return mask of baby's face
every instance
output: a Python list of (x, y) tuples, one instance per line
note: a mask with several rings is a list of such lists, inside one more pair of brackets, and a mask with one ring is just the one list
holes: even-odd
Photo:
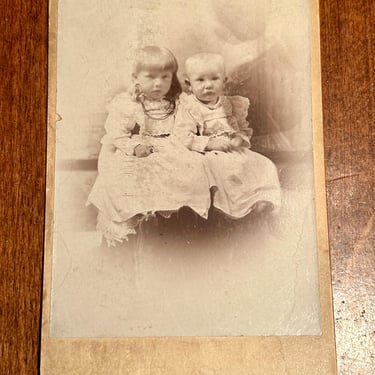
[(193, 94), (201, 101), (206, 104), (215, 104), (224, 91), (226, 78), (223, 69), (217, 64), (212, 65), (206, 64), (197, 64), (189, 68), (188, 75), (188, 80), (192, 90)]
[(169, 91), (171, 87), (173, 73), (170, 71), (164, 71), (151, 69), (149, 70), (142, 70), (137, 73), (134, 77), (135, 80), (140, 86), (141, 91), (149, 98), (153, 100), (158, 100), (164, 97)]

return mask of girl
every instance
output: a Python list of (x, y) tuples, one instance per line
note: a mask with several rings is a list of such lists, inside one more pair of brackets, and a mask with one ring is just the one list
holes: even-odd
[(176, 74), (178, 68), (176, 60), (172, 53), (167, 49), (155, 46), (149, 46), (139, 50), (136, 55), (132, 74), (133, 86), (130, 91), (122, 93), (115, 97), (107, 108), (108, 116), (105, 125), (106, 135), (101, 139), (102, 147), (99, 158), (97, 179), (87, 200), (99, 209), (97, 228), (103, 235), (109, 246), (125, 240), (129, 234), (133, 234), (140, 221), (157, 212), (166, 217), (184, 206), (188, 206), (203, 217), (207, 218), (210, 201), (208, 179), (201, 158), (191, 153), (177, 139), (170, 137), (174, 125), (175, 115), (175, 101), (181, 90)]
[(251, 131), (246, 120), (249, 104), (249, 99), (238, 96), (223, 96), (226, 79), (223, 59), (220, 55), (204, 53), (200, 53), (192, 56), (186, 60), (186, 83), (191, 91), (191, 95), (181, 94), (175, 127), (175, 134), (189, 149), (204, 154), (204, 159), (209, 171), (210, 185), (214, 192), (212, 205), (233, 218), (242, 218), (254, 210), (259, 211), (278, 208), (280, 204), (280, 188), (277, 172), (273, 163), (265, 157), (249, 150)]

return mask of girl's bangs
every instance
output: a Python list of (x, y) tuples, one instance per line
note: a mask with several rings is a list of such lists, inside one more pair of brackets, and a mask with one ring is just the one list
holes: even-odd
[(137, 62), (135, 66), (135, 71), (136, 73), (140, 71), (145, 69), (149, 70), (172, 71), (174, 74), (178, 68), (177, 63), (174, 57), (167, 54), (157, 55), (145, 54), (141, 54), (144, 56), (138, 56)]
[(177, 72), (176, 65), (173, 61), (157, 61), (147, 60), (141, 62), (137, 64), (137, 71), (143, 70), (145, 69), (149, 70), (168, 71), (172, 71), (173, 73)]

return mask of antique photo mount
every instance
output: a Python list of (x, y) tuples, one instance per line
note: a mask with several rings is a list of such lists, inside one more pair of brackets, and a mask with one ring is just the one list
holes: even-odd
[(45, 246), (41, 358), (41, 374), (48, 374), (193, 374), (285, 374), (289, 373), (302, 374), (336, 374), (336, 367), (334, 329), (328, 236), (324, 164), (324, 154), (320, 68), (319, 0), (310, 0), (312, 103), (313, 145), (318, 254), (321, 330), (322, 335), (300, 336), (264, 336), (192, 337), (141, 337), (65, 338), (52, 336), (50, 330), (52, 287), (54, 213), (55, 163), (55, 150), (57, 113), (56, 108), (57, 40), (58, 4), (57, 0), (50, 0), (49, 72), (48, 135), (48, 147)]

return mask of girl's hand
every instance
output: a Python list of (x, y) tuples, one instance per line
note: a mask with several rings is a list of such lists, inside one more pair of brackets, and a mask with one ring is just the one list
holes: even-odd
[(146, 157), (150, 155), (153, 151), (152, 146), (138, 145), (134, 148), (134, 155), (139, 158)]
[(231, 144), (230, 140), (226, 137), (217, 137), (215, 138), (210, 138), (206, 147), (207, 152), (208, 151), (212, 151), (214, 150), (218, 151), (229, 152), (231, 149)]

